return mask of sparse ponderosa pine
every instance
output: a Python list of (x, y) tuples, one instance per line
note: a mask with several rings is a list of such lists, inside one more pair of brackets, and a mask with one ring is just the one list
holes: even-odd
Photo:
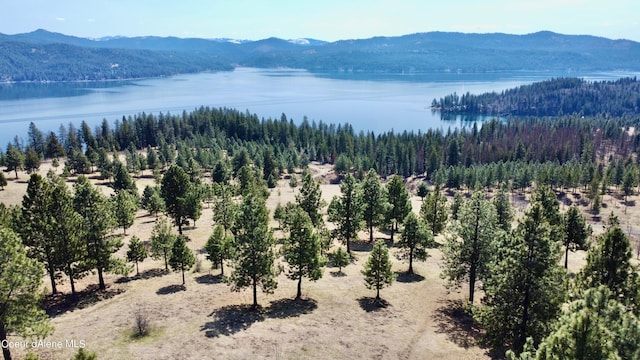
[(295, 174), (291, 174), (290, 176), (289, 183), (289, 187), (293, 190), (291, 191), (295, 191), (295, 189), (298, 185), (298, 183), (297, 178)]
[(429, 189), (426, 183), (421, 181), (417, 188), (417, 193), (416, 193), (421, 199), (421, 201), (424, 201), (424, 198), (428, 195), (429, 191)]
[(234, 251), (233, 237), (226, 234), (223, 225), (216, 225), (204, 248), (207, 253), (207, 259), (212, 262), (213, 266), (216, 268), (220, 267), (222, 276), (224, 276), (224, 261), (229, 260), (233, 258), (233, 249)]
[(506, 232), (511, 231), (512, 222), (514, 217), (514, 213), (510, 203), (508, 194), (502, 188), (496, 195), (493, 199), (492, 202), (495, 208), (499, 227)]
[(220, 184), (214, 184), (214, 192), (215, 196), (212, 205), (213, 219), (214, 223), (222, 226), (225, 234), (230, 230), (233, 225), (237, 215), (238, 209), (238, 204), (234, 201), (233, 196), (234, 191), (232, 185)]
[(233, 272), (228, 280), (232, 286), (232, 290), (239, 291), (247, 287), (252, 287), (253, 293), (253, 308), (258, 308), (257, 295), (257, 289), (259, 285), (265, 293), (271, 293), (277, 286), (275, 260), (274, 239), (269, 226), (269, 213), (266, 207), (265, 200), (261, 193), (262, 189), (254, 189), (244, 195), (237, 217), (232, 229), (235, 241), (235, 255), (233, 261)]
[(338, 247), (333, 253), (333, 265), (339, 267), (339, 274), (342, 274), (342, 268), (345, 267), (350, 264), (351, 260), (350, 255), (345, 251), (343, 247)]
[(2, 190), (3, 191), (8, 184), (8, 181), (3, 171), (0, 171), (0, 190)]
[(139, 275), (139, 270), (138, 263), (144, 261), (149, 255), (147, 250), (145, 246), (142, 242), (138, 237), (134, 235), (130, 240), (128, 250), (126, 254), (128, 261), (135, 263), (136, 269), (136, 275)]
[(552, 235), (552, 230), (544, 215), (542, 206), (538, 203), (534, 202), (512, 235), (503, 237), (496, 246), (496, 253), (490, 266), (489, 275), (484, 282), (485, 295), (482, 300), (483, 306), (478, 314), (478, 319), (485, 329), (488, 341), (496, 349), (511, 348), (517, 354), (521, 353), (527, 338), (531, 337), (535, 346), (553, 329), (553, 320), (558, 317), (566, 292), (564, 271), (558, 263), (561, 254), (559, 242)]
[(351, 253), (350, 241), (356, 238), (359, 230), (362, 228), (362, 210), (361, 197), (359, 194), (359, 188), (354, 177), (350, 174), (347, 174), (341, 183), (340, 188), (342, 195), (340, 198), (334, 196), (328, 208), (329, 220), (336, 223), (335, 236), (346, 244), (347, 252)]
[(616, 217), (612, 214), (609, 220), (609, 227), (603, 234), (598, 237), (587, 253), (587, 262), (583, 269), (578, 273), (576, 281), (578, 288), (584, 291), (589, 288), (604, 285), (610, 290), (614, 298), (636, 312), (640, 312), (638, 297), (640, 286), (637, 273), (637, 268), (631, 264), (633, 254), (629, 240), (620, 226)]
[(53, 239), (60, 263), (60, 268), (69, 279), (72, 295), (75, 299), (77, 295), (75, 287), (75, 280), (79, 279), (85, 276), (87, 272), (87, 258), (88, 250), (84, 232), (85, 231), (84, 220), (82, 216), (75, 211), (73, 203), (74, 199), (63, 178), (53, 175), (50, 177), (51, 193), (51, 214), (52, 220), (50, 230), (51, 232), (50, 239)]
[(420, 215), (426, 222), (431, 230), (434, 237), (444, 230), (448, 216), (447, 212), (446, 199), (441, 193), (439, 185), (437, 183), (434, 189), (425, 199), (421, 206)]
[(114, 191), (118, 192), (124, 190), (129, 191), (133, 194), (138, 194), (138, 192), (136, 184), (130, 175), (125, 165), (118, 161), (116, 156), (112, 165), (113, 177), (114, 178), (112, 186)]
[(532, 341), (528, 341), (524, 351), (518, 358), (512, 353), (507, 354), (510, 359), (528, 360), (539, 359), (577, 359), (581, 360), (600, 359), (637, 359), (640, 355), (640, 320), (622, 304), (620, 304), (606, 286), (588, 289), (581, 298), (571, 303), (556, 323), (555, 328), (539, 345), (536, 352)]
[(554, 227), (554, 231), (561, 233), (559, 228), (562, 224), (563, 219), (559, 209), (559, 204), (556, 196), (550, 186), (544, 185), (537, 185), (534, 192), (532, 195), (532, 201), (537, 202), (542, 206), (543, 214), (551, 226)]
[(392, 265), (389, 256), (389, 252), (384, 240), (379, 239), (375, 242), (370, 255), (365, 264), (362, 273), (365, 279), (365, 284), (368, 289), (376, 289), (376, 295), (375, 302), (380, 304), (380, 290), (383, 288), (391, 285), (395, 279), (395, 275), (392, 271), (391, 267)]
[(302, 182), (300, 190), (296, 197), (296, 202), (308, 215), (312, 223), (316, 228), (324, 224), (323, 221), (321, 210), (326, 204), (322, 198), (322, 193), (320, 189), (320, 184), (318, 181), (314, 180), (312, 174), (307, 170), (305, 170), (302, 175)]
[(150, 240), (151, 253), (151, 257), (156, 260), (162, 258), (165, 264), (165, 270), (168, 270), (168, 260), (171, 255), (171, 250), (176, 237), (176, 235), (172, 233), (170, 225), (165, 217), (161, 217), (156, 223), (153, 228)]
[(164, 200), (167, 214), (173, 218), (175, 225), (177, 225), (179, 234), (182, 235), (182, 226), (185, 225), (190, 214), (187, 198), (191, 187), (189, 176), (182, 168), (176, 165), (172, 165), (163, 176), (161, 187), (161, 193)]
[(97, 270), (100, 289), (106, 289), (103, 272), (119, 272), (124, 264), (121, 260), (112, 257), (113, 253), (117, 252), (123, 245), (122, 237), (116, 236), (109, 236), (109, 234), (117, 225), (109, 201), (95, 186), (90, 183), (86, 177), (80, 176), (74, 186), (75, 193), (73, 200), (75, 210), (82, 217), (82, 232), (86, 250), (86, 258), (84, 262), (88, 269), (93, 269)]
[(39, 154), (35, 151), (33, 147), (28, 146), (25, 151), (24, 167), (28, 174), (37, 171), (40, 167), (41, 162), (41, 158)]
[(231, 174), (230, 173), (230, 167), (226, 160), (220, 159), (222, 160), (217, 161), (214, 166), (211, 173), (212, 181), (218, 184), (226, 184), (230, 178)]
[(169, 264), (174, 271), (181, 271), (182, 275), (182, 285), (185, 286), (185, 277), (184, 272), (191, 269), (195, 263), (195, 257), (192, 251), (187, 247), (186, 242), (187, 238), (183, 235), (179, 235), (173, 243)]
[(319, 237), (308, 215), (303, 209), (296, 207), (294, 211), (289, 215), (291, 224), (289, 231), (289, 235), (285, 240), (282, 250), (285, 260), (288, 264), (287, 276), (291, 279), (298, 281), (297, 288), (296, 301), (302, 298), (302, 280), (304, 276), (313, 282), (321, 278), (323, 274), (322, 268), (327, 262), (321, 254), (321, 245)]
[(150, 214), (154, 214), (158, 218), (158, 213), (164, 210), (164, 201), (161, 196), (159, 187), (155, 186), (151, 186), (147, 185), (144, 190), (141, 200), (141, 205), (143, 209), (147, 210)]
[(38, 174), (32, 174), (28, 183), (26, 193), (23, 197), (22, 203), (21, 220), (18, 229), (24, 243), (28, 248), (28, 253), (30, 257), (36, 259), (44, 265), (50, 280), (52, 294), (57, 294), (56, 280), (59, 278), (58, 269), (60, 265), (60, 259), (58, 259), (54, 240), (50, 238), (51, 234), (50, 228), (51, 222), (51, 191), (49, 182)]
[(41, 293), (43, 266), (38, 261), (27, 256), (25, 248), (17, 234), (6, 228), (0, 226), (0, 339), (4, 360), (11, 360), (10, 346), (7, 345), (7, 335), (19, 334), (24, 337), (43, 337), (51, 333), (52, 329), (49, 325), (49, 319), (45, 312), (40, 308), (42, 297)]
[(411, 204), (409, 194), (405, 186), (401, 177), (395, 174), (388, 183), (386, 187), (387, 191), (387, 200), (390, 205), (388, 209), (386, 217), (391, 224), (391, 243), (394, 239), (394, 234), (398, 229), (398, 224), (402, 222), (411, 210)]
[(18, 178), (18, 171), (23, 169), (24, 161), (24, 155), (19, 149), (15, 147), (10, 145), (7, 150), (5, 160), (6, 166), (8, 171), (14, 171), (16, 180)]
[(422, 219), (418, 218), (415, 213), (411, 212), (406, 217), (403, 223), (401, 237), (398, 245), (406, 251), (406, 256), (409, 260), (409, 266), (407, 274), (414, 274), (413, 265), (413, 260), (415, 259), (423, 261), (427, 259), (429, 256), (426, 249), (434, 245), (433, 237), (427, 226)]
[(360, 195), (363, 197), (361, 198), (363, 219), (369, 232), (369, 241), (373, 242), (373, 227), (380, 225), (384, 222), (386, 213), (388, 210), (386, 199), (381, 183), (375, 170), (370, 169), (365, 176), (365, 177), (361, 184), (361, 190)]
[(132, 226), (134, 222), (136, 213), (138, 209), (138, 198), (128, 191), (118, 191), (111, 199), (111, 204), (114, 217), (118, 226), (122, 227), (124, 235), (126, 235), (126, 229)]
[(460, 192), (456, 192), (454, 196), (453, 202), (451, 206), (451, 218), (454, 220), (458, 220), (459, 212), (462, 205), (464, 201), (463, 198), (462, 194)]
[(468, 298), (469, 304), (473, 305), (476, 286), (476, 281), (486, 279), (489, 264), (492, 258), (494, 249), (493, 243), (506, 235), (498, 223), (494, 206), (485, 197), (484, 191), (476, 191), (469, 200), (463, 203), (459, 213), (459, 219), (451, 225), (451, 232), (452, 236), (448, 237), (442, 248), (443, 266), (441, 277), (447, 280), (447, 287), (459, 288), (463, 282), (469, 281), (469, 294)]
[(239, 151), (235, 153), (232, 160), (233, 172), (233, 177), (238, 177), (240, 169), (245, 166), (247, 166), (251, 164), (250, 156), (246, 148), (242, 147)]
[(563, 227), (564, 229), (564, 237), (563, 241), (565, 248), (565, 261), (564, 265), (566, 270), (568, 267), (568, 257), (569, 251), (582, 250), (586, 249), (587, 245), (586, 241), (591, 233), (591, 227), (587, 225), (584, 217), (576, 206), (571, 206), (564, 215)]

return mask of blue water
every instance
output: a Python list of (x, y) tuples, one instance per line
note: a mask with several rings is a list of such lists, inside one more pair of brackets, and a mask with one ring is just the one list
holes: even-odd
[(93, 128), (106, 119), (110, 121), (144, 112), (153, 114), (164, 113), (181, 114), (183, 110), (190, 111), (202, 106), (235, 108), (257, 114), (263, 118), (279, 118), (283, 113), (298, 123), (304, 118), (329, 123), (351, 123), (356, 131), (371, 130), (377, 133), (385, 131), (424, 130), (431, 128), (444, 129), (462, 126), (466, 124), (459, 118), (453, 121), (444, 121), (429, 109), (432, 100), (453, 93), (497, 91), (557, 76), (580, 76), (592, 80), (612, 79), (638, 75), (634, 73), (567, 74), (533, 73), (451, 74), (382, 76), (339, 74), (312, 74), (306, 71), (285, 69), (272, 70), (240, 68), (232, 72), (190, 74), (157, 79), (102, 83), (8, 84), (0, 85), (0, 144), (7, 144), (17, 135), (25, 140), (29, 122), (34, 122), (40, 130), (57, 132), (61, 124), (72, 122), (78, 127), (83, 119)]

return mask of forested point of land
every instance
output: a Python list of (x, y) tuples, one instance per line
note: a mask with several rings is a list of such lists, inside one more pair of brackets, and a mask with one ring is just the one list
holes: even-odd
[(256, 41), (240, 41), (146, 37), (105, 39), (98, 41), (38, 30), (27, 34), (8, 35), (0, 34), (0, 82), (92, 81), (111, 80), (164, 76), (193, 72), (230, 70), (238, 66), (264, 68), (296, 68), (331, 76), (348, 76), (352, 74), (420, 74), (495, 73), (519, 71), (555, 73), (627, 70), (634, 71), (640, 70), (637, 60), (640, 55), (640, 44), (627, 40), (614, 40), (584, 35), (564, 35), (551, 32), (540, 32), (524, 35), (494, 34), (474, 34), (431, 32), (392, 37), (376, 37), (368, 39), (342, 40), (330, 43), (311, 39), (300, 42), (272, 38)]
[(478, 95), (467, 93), (461, 95), (454, 93), (439, 99), (434, 99), (431, 106), (433, 110), (446, 114), (461, 114), (507, 116), (561, 116), (565, 114), (578, 114), (586, 116), (611, 116), (615, 117), (640, 114), (640, 82), (634, 77), (610, 81), (588, 81), (578, 78), (556, 78), (499, 92), (489, 92)]

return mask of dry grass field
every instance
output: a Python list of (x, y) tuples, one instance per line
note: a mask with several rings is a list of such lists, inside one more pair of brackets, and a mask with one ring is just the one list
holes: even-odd
[[(249, 311), (251, 291), (232, 292), (219, 275), (219, 270), (211, 270), (201, 251), (212, 230), (212, 213), (205, 205), (202, 216), (194, 228), (187, 228), (185, 234), (193, 240), (188, 245), (202, 262), (201, 272), (190, 271), (187, 275), (186, 286), (182, 289), (180, 273), (164, 272), (162, 262), (149, 259), (140, 264), (141, 277), (107, 275), (108, 290), (96, 293), (97, 275), (90, 275), (80, 281), (81, 299), (77, 305), (69, 306), (64, 296), (47, 299), (55, 332), (45, 340), (62, 343), (62, 349), (37, 348), (34, 352), (44, 359), (69, 359), (76, 350), (65, 343), (73, 340), (98, 354), (99, 359), (432, 359), (482, 359), (492, 357), (488, 350), (480, 346), (481, 332), (460, 308), (466, 292), (448, 292), (439, 276), (441, 255), (439, 249), (431, 249), (427, 261), (414, 264), (417, 276), (409, 277), (403, 274), (409, 264), (392, 256), (398, 277), (392, 286), (381, 291), (387, 307), (378, 307), (371, 304), (375, 292), (365, 288), (361, 270), (371, 248), (364, 231), (354, 246), (355, 262), (343, 269), (344, 275), (338, 274), (337, 268), (327, 267), (323, 278), (316, 282), (303, 281), (303, 301), (295, 302), (295, 282), (280, 274), (277, 291), (270, 295), (259, 293), (260, 311)], [(629, 207), (625, 215), (623, 203), (607, 195), (603, 215), (614, 211), (635, 239), (639, 231), (637, 206)], [(128, 229), (124, 247), (118, 252), (118, 256), (124, 256), (130, 236), (135, 235), (148, 241), (155, 218), (140, 210), (133, 228)], [(20, 204), (29, 177), (22, 172), (18, 181), (11, 179), (7, 188), (0, 192), (0, 201), (7, 205)], [(339, 195), (339, 186), (330, 184), (331, 171), (329, 166), (313, 165), (314, 176), (322, 180), (322, 195), (328, 203), (333, 195)], [(294, 192), (284, 179), (268, 198), (267, 206), (272, 210), (278, 202), (294, 201)], [(150, 335), (138, 339), (133, 336), (134, 320), (137, 314), (147, 315), (151, 328)], [(578, 252), (570, 256), (569, 263), (573, 272), (584, 264), (585, 252)], [(143, 178), (138, 180), (139, 191), (154, 180)], [(602, 232), (602, 222), (593, 223), (595, 233)], [(413, 197), (414, 212), (419, 210), (420, 199)], [(520, 216), (525, 202), (515, 201)], [(68, 282), (64, 282), (59, 289), (68, 294)], [(26, 351), (14, 350), (14, 355), (19, 359)], [(47, 162), (40, 170), (44, 175), (49, 167)], [(376, 232), (376, 237), (388, 239), (388, 235)], [(571, 194), (566, 201), (577, 201)], [(110, 189), (101, 186), (107, 194)], [(398, 249), (391, 247), (392, 255)]]

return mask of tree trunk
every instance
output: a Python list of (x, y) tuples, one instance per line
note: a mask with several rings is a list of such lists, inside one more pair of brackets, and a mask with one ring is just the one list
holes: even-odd
[(76, 293), (74, 280), (72, 275), (69, 275), (70, 280), (70, 284), (72, 293), (72, 297), (73, 299), (77, 299), (77, 295)]
[(303, 274), (300, 274), (298, 279), (297, 290), (297, 294), (295, 300), (300, 300), (302, 296), (301, 293), (302, 275)]
[(221, 257), (220, 261), (221, 275), (222, 276), (224, 276), (224, 269), (223, 260)]
[(51, 262), (49, 262), (48, 272), (49, 274), (52, 290), (52, 294), (57, 294), (57, 289), (55, 279), (55, 269), (53, 269), (53, 266)]
[(136, 275), (139, 276), (139, 272), (138, 261), (136, 261)]
[(184, 265), (181, 265), (182, 279), (182, 284), (184, 287), (185, 283), (185, 278), (184, 269)]
[(167, 271), (169, 270), (168, 267), (167, 251), (165, 251), (164, 256), (165, 270)]
[(565, 269), (568, 269), (568, 258), (569, 246), (567, 243), (565, 251), (565, 263), (564, 265)]
[(257, 309), (258, 305), (257, 298), (257, 280), (254, 275), (253, 280), (253, 303), (252, 307), (253, 309)]
[(392, 244), (394, 241), (394, 233), (395, 229), (394, 224), (392, 224), (391, 229), (391, 236), (390, 240)]
[(414, 247), (410, 248), (409, 257), (409, 268), (407, 272), (407, 273), (411, 275), (414, 274), (413, 267), (412, 268), (413, 255)]
[[(7, 334), (6, 330), (5, 325), (4, 323), (0, 321), (0, 340), (3, 344), (6, 342), (7, 338)], [(3, 356), (4, 356), (4, 360), (9, 360), (13, 359), (11, 357), (10, 350), (8, 346), (2, 346)]]
[(346, 242), (347, 252), (351, 255), (350, 241), (351, 240), (347, 238)]
[(380, 286), (376, 287), (377, 292), (376, 295), (375, 302), (378, 303), (380, 302), (380, 287), (378, 287)]
[(370, 241), (368, 242), (372, 243), (373, 241), (373, 225), (370, 225), (369, 229), (370, 235)]
[(99, 266), (97, 269), (99, 282), (99, 289), (101, 290), (105, 290), (106, 288), (106, 287), (103, 275), (103, 271), (102, 267)]

